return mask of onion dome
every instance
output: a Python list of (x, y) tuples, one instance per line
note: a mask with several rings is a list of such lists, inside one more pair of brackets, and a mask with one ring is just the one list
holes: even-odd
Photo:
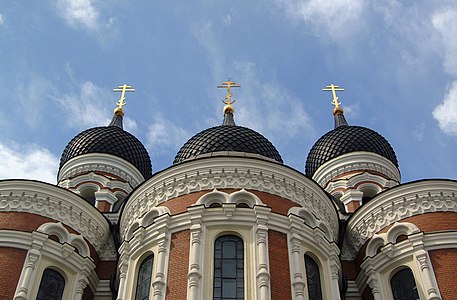
[(91, 128), (80, 133), (71, 140), (66, 147), (61, 156), (59, 170), (70, 160), (75, 157), (86, 154), (97, 153), (109, 154), (126, 160), (138, 169), (145, 179), (151, 178), (152, 172), (151, 160), (147, 151), (143, 144), (134, 136), (123, 129), (122, 121), (124, 112), (121, 106), (114, 110), (114, 115), (111, 122), (108, 126)]
[[(337, 96), (333, 103), (335, 107), (333, 111), (335, 122), (335, 128), (324, 135), (313, 145), (308, 155), (306, 162), (306, 175), (311, 178), (319, 167), (331, 160), (337, 157), (348, 153), (360, 151), (375, 153), (384, 157), (390, 161), (398, 168), (398, 161), (395, 153), (392, 147), (386, 139), (374, 130), (360, 126), (349, 126), (344, 116), (342, 107), (340, 107)], [(336, 91), (340, 87), (333, 86)]]
[(235, 101), (231, 101), (230, 87), (240, 87), (237, 84), (229, 80), (218, 87), (225, 87), (229, 90), (226, 98), (224, 110), (224, 120), (222, 125), (213, 127), (202, 131), (191, 138), (184, 144), (178, 152), (174, 160), (173, 165), (189, 159), (195, 158), (200, 155), (216, 152), (225, 151), (241, 152), (260, 155), (283, 164), (283, 161), (278, 151), (270, 141), (258, 132), (248, 128), (236, 125), (233, 116), (234, 109), (232, 105)]

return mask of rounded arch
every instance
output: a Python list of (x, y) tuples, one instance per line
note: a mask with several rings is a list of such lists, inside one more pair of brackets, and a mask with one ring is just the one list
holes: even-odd
[(90, 256), (90, 251), (89, 247), (82, 237), (81, 236), (77, 236), (73, 238), (70, 243), (73, 247), (75, 247), (78, 252), (81, 256), (86, 257)]
[(51, 222), (43, 224), (36, 230), (42, 232), (50, 236), (56, 236), (58, 239), (60, 243), (68, 243), (70, 240), (70, 234), (67, 229), (63, 226), (61, 222)]
[(246, 204), (251, 208), (256, 205), (263, 205), (263, 204), (259, 197), (258, 197), (254, 194), (245, 190), (246, 189), (242, 189), (240, 190), (235, 192), (231, 194), (230, 195), (230, 202), (233, 203), (237, 204), (237, 205), (242, 203)]
[(125, 240), (129, 241), (133, 236), (134, 231), (138, 229), (140, 226), (139, 222), (137, 221), (135, 221), (129, 228), (125, 235)]
[(318, 222), (317, 221), (314, 215), (303, 207), (293, 207), (289, 209), (288, 214), (293, 214), (298, 216), (302, 218), (306, 224), (312, 228), (314, 228), (316, 227)]
[(92, 204), (95, 205), (95, 198), (96, 200), (95, 193), (99, 191), (100, 191), (100, 186), (94, 183), (84, 183), (79, 186), (77, 190), (79, 191), (79, 195), (87, 201)]
[(388, 230), (387, 235), (387, 242), (390, 243), (395, 243), (397, 239), (400, 235), (404, 235), (407, 236), (409, 235), (420, 231), (418, 227), (415, 224), (407, 222), (395, 222), (393, 226)]
[(135, 299), (148, 299), (151, 291), (151, 282), (153, 277), (154, 261), (154, 253), (151, 251), (147, 251), (138, 258), (137, 263), (135, 267), (135, 282), (134, 284), (135, 288), (134, 293)]
[(50, 266), (44, 269), (42, 275), (41, 273), (41, 278), (36, 299), (38, 300), (53, 299), (63, 299), (64, 291), (67, 281), (68, 283), (68, 278), (65, 272), (61, 269), (54, 266)]
[(378, 235), (371, 239), (367, 246), (366, 251), (366, 255), (367, 257), (371, 257), (375, 256), (378, 252), (378, 249), (386, 244), (386, 243), (385, 239), (381, 236)]

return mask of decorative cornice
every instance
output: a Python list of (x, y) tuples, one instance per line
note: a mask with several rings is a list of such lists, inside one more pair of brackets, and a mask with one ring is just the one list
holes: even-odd
[(401, 178), (399, 170), (392, 162), (382, 156), (375, 153), (358, 151), (360, 152), (352, 152), (337, 157), (327, 162), (317, 169), (312, 178), (323, 187), (334, 178), (345, 173), (356, 171), (373, 171), (378, 172), (399, 183)]
[(76, 190), (79, 191), (88, 184), (96, 185), (98, 188), (102, 187), (112, 191), (121, 190), (126, 194), (130, 193), (133, 189), (129, 182), (125, 182), (120, 180), (113, 180), (105, 176), (97, 174), (92, 171), (87, 173), (79, 175), (78, 176), (60, 181), (58, 185), (66, 189)]
[(337, 232), (338, 218), (334, 205), (321, 188), (302, 174), (292, 169), (279, 164), (257, 159), (238, 157), (211, 157), (206, 159), (195, 160), (175, 165), (155, 175), (149, 180), (134, 191), (125, 206), (120, 223), (122, 228), (129, 228), (131, 223), (140, 218), (152, 208), (172, 198), (198, 191), (231, 188), (262, 191), (288, 199), (304, 207), (329, 226), (333, 235)]
[(392, 224), (405, 218), (432, 212), (457, 212), (457, 182), (441, 180), (425, 180), (401, 185), (381, 193), (359, 208), (349, 220), (347, 226), (346, 234), (342, 250), (342, 260), (352, 260), (363, 244), (375, 234), (384, 228)]
[(63, 180), (75, 177), (75, 176), (93, 171), (97, 171), (104, 172), (115, 175), (129, 182), (134, 188), (144, 181), (144, 178), (138, 169), (126, 160), (113, 155), (98, 153), (91, 153), (74, 157), (65, 163), (60, 170), (58, 176), (58, 180), (59, 184)]
[(24, 180), (8, 180), (6, 181), (0, 181), (0, 212), (25, 212), (47, 217), (62, 223), (70, 227), (79, 233), (85, 238), (99, 251), (102, 244), (106, 241), (110, 234), (108, 222), (96, 208), (92, 206), (83, 199), (71, 192), (64, 189), (40, 182)]

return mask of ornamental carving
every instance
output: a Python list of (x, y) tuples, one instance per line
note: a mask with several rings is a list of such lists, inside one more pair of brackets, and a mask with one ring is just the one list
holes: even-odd
[[(20, 190), (25, 190), (30, 189), (29, 183), (24, 182), (22, 187), (19, 182), (17, 186), (7, 185), (0, 186), (0, 212), (26, 212), (50, 218), (71, 227), (87, 239), (95, 248), (99, 252), (103, 243), (106, 241), (109, 235), (109, 226), (105, 219), (92, 207), (86, 207), (87, 203), (80, 203), (82, 199), (70, 192), (65, 191), (64, 196), (59, 188), (50, 188), (46, 185), (44, 188), (48, 189), (49, 193), (33, 192), (20, 192)], [(35, 185), (37, 191), (44, 185), (40, 183), (30, 183)], [(55, 194), (51, 193), (55, 190)]]
[(199, 191), (229, 188), (258, 190), (279, 196), (290, 200), (300, 205), (313, 214), (329, 226), (332, 235), (336, 236), (338, 229), (338, 218), (332, 202), (318, 186), (300, 173), (278, 164), (250, 159), (231, 157), (230, 161), (223, 158), (213, 158), (190, 162), (170, 169), (155, 176), (133, 193), (125, 207), (121, 222), (121, 228), (129, 228), (131, 223), (140, 218), (151, 209), (159, 204), (176, 197)]
[[(455, 193), (449, 190), (448, 186), (439, 187), (435, 182), (435, 188), (439, 191), (427, 192), (427, 187), (423, 188), (422, 192), (416, 188), (415, 193), (402, 193), (392, 195), (384, 194), (382, 198), (378, 197), (373, 198), (370, 202), (356, 212), (348, 227), (346, 236), (342, 251), (342, 260), (352, 260), (355, 256), (363, 244), (381, 230), (389, 225), (406, 218), (426, 213), (437, 212), (457, 212), (457, 198)], [(413, 189), (415, 183), (411, 183)], [(457, 188), (454, 183), (453, 189)], [(392, 190), (393, 194), (396, 191)]]

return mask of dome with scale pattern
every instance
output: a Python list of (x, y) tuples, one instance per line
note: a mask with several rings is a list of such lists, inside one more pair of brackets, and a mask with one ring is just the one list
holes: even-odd
[(134, 136), (118, 126), (107, 126), (105, 127), (97, 127), (85, 130), (73, 138), (66, 147), (61, 156), (59, 170), (63, 167), (66, 162), (73, 158), (84, 154), (95, 153), (100, 153), (113, 155), (122, 158), (130, 163), (138, 169), (145, 179), (152, 177), (152, 169), (150, 157), (144, 145)]
[(325, 163), (341, 155), (353, 152), (360, 151), (370, 152), (378, 154), (384, 157), (393, 163), (398, 169), (398, 163), (396, 155), (393, 149), (387, 140), (377, 132), (368, 128), (360, 126), (347, 126), (340, 126), (322, 136), (312, 147), (308, 155), (306, 162), (306, 174), (308, 177), (312, 177), (319, 167)]
[(175, 158), (173, 163), (176, 164), (188, 159), (195, 158), (200, 155), (214, 152), (225, 151), (243, 152), (247, 153), (256, 154), (272, 159), (280, 163), (284, 163), (279, 153), (269, 140), (259, 133), (251, 129), (234, 125), (223, 125), (210, 128), (202, 131), (191, 138), (181, 147)]

